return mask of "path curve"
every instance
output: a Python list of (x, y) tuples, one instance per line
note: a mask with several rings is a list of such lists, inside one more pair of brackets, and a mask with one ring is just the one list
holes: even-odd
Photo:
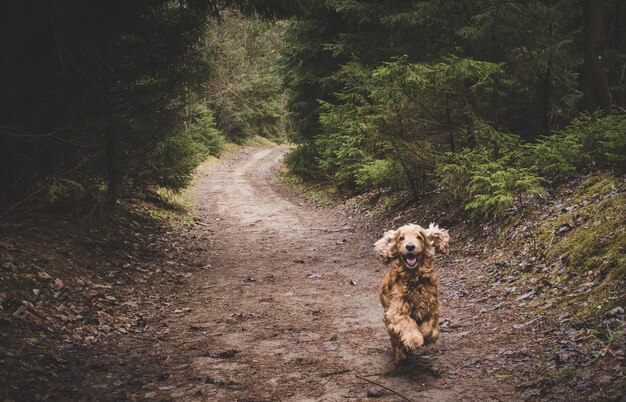
[[(378, 287), (386, 269), (372, 253), (373, 233), (347, 230), (356, 224), (349, 217), (336, 211), (315, 207), (306, 202), (287, 198), (275, 190), (279, 186), (270, 169), (289, 151), (284, 147), (248, 150), (229, 156), (197, 185), (197, 221), (212, 233), (206, 245), (212, 254), (204, 270), (192, 281), (187, 304), (193, 313), (170, 321), (169, 326), (177, 331), (185, 361), (177, 372), (178, 382), (189, 386), (177, 386), (170, 395), (177, 400), (252, 401), (403, 401), (397, 393), (410, 400), (454, 401), (459, 399), (482, 400), (509, 399), (511, 388), (478, 373), (476, 378), (460, 374), (458, 369), (466, 362), (466, 356), (451, 349), (459, 343), (457, 335), (445, 331), (437, 344), (422, 351), (407, 368), (397, 369), (393, 364), (387, 335), (382, 325), (382, 309), (378, 300)], [(482, 352), (464, 345), (464, 354)]]

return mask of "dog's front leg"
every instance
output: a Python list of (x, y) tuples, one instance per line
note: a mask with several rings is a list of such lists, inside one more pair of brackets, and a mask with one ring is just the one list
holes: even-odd
[(422, 323), (418, 327), (424, 338), (424, 343), (429, 344), (434, 343), (437, 339), (439, 334), (438, 321), (438, 315), (437, 315)]
[(405, 348), (412, 351), (424, 344), (424, 338), (422, 334), (419, 330), (416, 322), (410, 317), (408, 304), (404, 302), (403, 298), (399, 297), (396, 297), (391, 300), (389, 307), (385, 313), (385, 321), (387, 329), (391, 335), (395, 335), (399, 337)]

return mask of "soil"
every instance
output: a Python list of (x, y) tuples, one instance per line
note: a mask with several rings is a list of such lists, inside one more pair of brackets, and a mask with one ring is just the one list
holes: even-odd
[[(276, 179), (274, 168), (288, 148), (247, 149), (230, 155), (198, 180), (194, 223), (174, 231), (131, 217), (121, 220), (118, 235), (91, 231), (68, 234), (69, 223), (54, 221), (2, 225), (1, 247), (5, 280), (33, 280), (20, 294), (2, 292), (2, 328), (7, 334), (0, 338), (0, 363), (4, 377), (0, 394), (6, 400), (119, 400), (240, 401), (331, 401), (472, 400), (569, 399), (576, 393), (546, 394), (538, 383), (519, 375), (533, 371), (537, 363), (534, 353), (540, 326), (531, 324), (538, 318), (522, 306), (524, 299), (485, 263), (489, 251), (477, 244), (455, 241), (455, 229), (451, 231), (451, 253), (437, 258), (435, 265), (441, 279), (442, 333), (437, 343), (418, 351), (407, 364), (397, 366), (393, 362), (388, 336), (384, 330), (378, 288), (388, 268), (375, 257), (372, 245), (384, 227), (373, 228), (347, 209), (321, 207), (294, 194)], [(70, 254), (52, 245), (66, 242)], [(608, 386), (611, 398), (620, 392)], [(596, 399), (608, 396), (595, 390)], [(29, 234), (31, 227), (46, 228)]]

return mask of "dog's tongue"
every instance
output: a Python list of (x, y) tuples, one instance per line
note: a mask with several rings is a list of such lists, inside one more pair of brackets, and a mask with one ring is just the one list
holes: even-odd
[(406, 260), (407, 264), (411, 266), (415, 265), (416, 261), (417, 261), (416, 257), (412, 256), (410, 256), (406, 258)]

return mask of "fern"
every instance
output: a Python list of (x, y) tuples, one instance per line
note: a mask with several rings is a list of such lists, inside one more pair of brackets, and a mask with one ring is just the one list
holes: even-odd
[(513, 167), (506, 167), (496, 162), (492, 162), (482, 166), (482, 171), (473, 176), (469, 184), (469, 190), (471, 199), (464, 208), (484, 216), (491, 214), (495, 217), (502, 216), (507, 209), (515, 205), (519, 212), (525, 205), (528, 198), (545, 193), (542, 185), (542, 179), (534, 173), (528, 169)]
[(64, 178), (52, 177), (49, 185), (48, 186), (47, 197), (50, 204), (54, 204), (59, 201), (74, 199), (78, 199), (84, 195), (85, 189), (82, 184), (74, 180)]

